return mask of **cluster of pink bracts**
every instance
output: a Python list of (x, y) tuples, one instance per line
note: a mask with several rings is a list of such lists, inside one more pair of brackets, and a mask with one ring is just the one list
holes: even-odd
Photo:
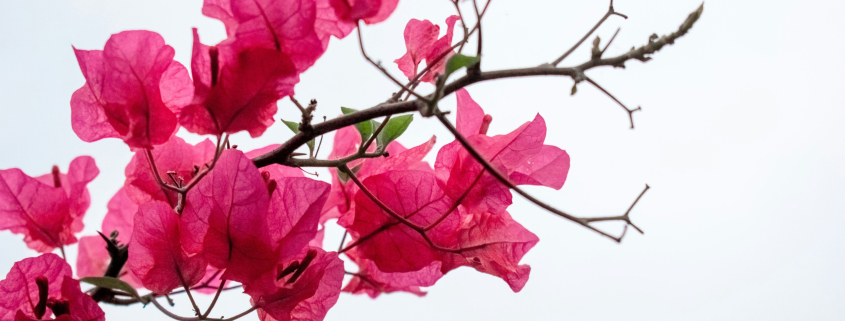
[[(401, 290), (422, 295), (421, 287), (431, 286), (447, 272), (464, 265), (504, 279), (514, 292), (523, 289), (531, 268), (518, 262), (538, 242), (538, 238), (511, 218), (506, 209), (512, 203), (510, 190), (488, 173), (457, 141), (442, 146), (433, 167), (422, 159), (433, 147), (435, 139), (408, 149), (395, 142), (385, 147), (390, 156), (350, 162), (366, 191), (333, 168), (331, 184), (304, 177), (299, 169), (275, 165), (257, 168), (250, 159), (278, 147), (271, 146), (245, 153), (207, 140), (193, 146), (174, 135), (180, 126), (196, 134), (217, 136), (244, 131), (257, 138), (273, 123), (277, 100), (292, 94), (299, 74), (309, 68), (326, 50), (331, 35), (342, 39), (361, 22), (374, 23), (387, 19), (399, 0), (206, 0), (202, 12), (225, 23), (228, 38), (213, 47), (201, 44), (195, 29), (191, 77), (159, 35), (148, 31), (128, 31), (113, 35), (102, 50), (75, 50), (86, 82), (71, 99), (73, 130), (86, 142), (114, 136), (123, 140), (136, 154), (125, 169), (126, 183), (110, 200), (101, 231), (129, 249), (129, 258), (118, 277), (134, 287), (165, 295), (177, 288), (206, 284), (197, 292), (212, 293), (230, 281), (240, 283), (262, 320), (322, 320), (342, 291), (372, 296)], [(111, 259), (101, 236), (76, 237), (91, 201), (86, 186), (100, 173), (92, 158), (83, 156), (72, 161), (65, 175), (55, 168), (51, 174), (31, 178), (18, 169), (0, 170), (0, 229), (23, 235), (28, 247), (44, 254), (17, 262), (0, 285), (0, 320), (99, 320), (105, 320), (104, 313), (90, 296), (82, 292), (69, 265), (52, 251), (79, 242), (76, 277), (103, 276)], [(546, 129), (542, 116), (505, 135), (487, 136), (490, 119), (463, 89), (457, 93), (457, 130), (515, 184), (542, 185), (558, 189), (565, 183), (570, 157), (558, 147), (543, 145)], [(436, 64), (422, 80), (431, 82), (444, 66), (435, 58), (451, 51), (452, 31), (458, 17), (450, 17), (446, 35), (438, 39), (439, 28), (427, 21), (411, 20), (404, 33), (408, 53), (395, 62), (409, 78), (414, 77), (421, 62)], [(351, 236), (341, 252), (359, 267), (344, 287), (345, 268), (337, 253), (322, 250), (323, 223), (334, 218)], [(363, 141), (358, 131), (352, 126), (337, 131), (330, 160), (357, 153)], [(158, 178), (172, 179), (174, 183), (191, 181), (205, 168), (213, 168), (184, 194), (162, 185)], [(404, 223), (382, 209), (383, 205), (404, 218)]]

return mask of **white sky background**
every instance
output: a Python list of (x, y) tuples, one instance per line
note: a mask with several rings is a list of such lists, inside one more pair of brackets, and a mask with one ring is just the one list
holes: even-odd
[[(530, 192), (564, 210), (582, 216), (621, 215), (647, 182), (652, 188), (630, 215), (647, 234), (629, 234), (621, 246), (542, 210), (517, 197), (509, 212), (542, 240), (522, 261), (533, 266), (530, 280), (522, 292), (514, 294), (502, 280), (464, 267), (448, 274), (423, 298), (405, 294), (384, 295), (376, 300), (343, 293), (326, 320), (798, 320), (845, 320), (845, 94), (844, 29), (839, 22), (845, 3), (832, 1), (745, 1), (710, 0), (691, 33), (661, 51), (647, 64), (631, 61), (626, 70), (602, 68), (587, 73), (632, 108), (641, 105), (644, 111), (635, 114), (636, 130), (629, 130), (626, 114), (614, 102), (584, 82), (574, 97), (568, 96), (573, 81), (559, 77), (511, 79), (472, 85), (468, 91), (493, 118), (490, 134), (506, 133), (541, 112), (549, 126), (547, 142), (567, 150), (573, 159), (569, 178), (562, 191), (529, 187)], [(201, 0), (117, 0), (1, 1), (0, 12), (0, 168), (19, 167), (32, 176), (48, 173), (53, 163), (65, 170), (74, 156), (92, 155), (102, 172), (90, 186), (92, 205), (86, 217), (86, 236), (95, 233), (106, 211), (106, 202), (123, 183), (123, 169), (132, 155), (122, 142), (114, 139), (85, 144), (70, 130), (70, 94), (85, 83), (70, 47), (101, 50), (110, 34), (129, 29), (147, 29), (161, 33), (184, 65), (190, 65), (191, 27), (198, 27), (205, 43), (214, 43), (225, 36), (221, 22), (201, 16)], [(606, 11), (607, 1), (494, 0), (484, 25), (484, 70), (534, 66), (553, 60), (580, 38)], [(366, 108), (382, 101), (397, 88), (361, 58), (354, 35), (342, 41), (332, 40), (328, 53), (304, 75), (296, 93), (299, 100), (319, 99), (318, 115), (337, 116), (340, 106)], [(670, 33), (701, 3), (697, 0), (617, 0), (616, 9), (631, 18), (611, 17), (597, 32), (605, 42), (620, 25), (623, 29), (607, 53), (613, 56), (645, 43), (651, 33)], [(441, 25), (453, 9), (447, 0), (403, 0), (389, 21), (363, 29), (367, 50), (400, 77), (392, 61), (404, 54), (403, 27), (410, 18), (428, 19)], [(454, 139), (434, 120), (417, 118), (400, 141), (407, 146), (418, 145), (434, 134), (440, 146)], [(15, 234), (0, 231), (0, 277), (16, 262), (33, 254)], [(283, 141), (292, 135), (279, 122), (256, 141), (241, 133), (231, 139), (245, 150)], [(110, 320), (165, 320), (156, 309), (136, 307), (106, 307)], [(230, 292), (212, 315), (231, 316), (249, 307), (245, 297)], [(589, 59), (589, 41), (562, 64), (573, 66)], [(278, 117), (296, 118), (295, 107), (283, 99)], [(336, 249), (342, 231), (331, 229), (325, 248)], [(177, 312), (189, 316), (188, 299), (177, 295)], [(601, 226), (618, 233), (621, 225), (608, 223)], [(454, 97), (447, 97), (442, 105), (453, 110)], [(179, 134), (195, 143), (199, 137)]]

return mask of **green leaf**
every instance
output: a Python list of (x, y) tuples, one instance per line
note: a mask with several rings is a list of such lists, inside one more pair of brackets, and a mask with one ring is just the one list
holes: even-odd
[[(299, 129), (299, 123), (294, 122), (290, 121), (286, 121), (283, 119), (280, 120), (295, 134), (297, 134), (300, 132)], [(315, 146), (315, 139), (311, 139), (307, 144), (309, 150), (313, 153)]]
[(98, 287), (111, 289), (114, 290), (120, 290), (120, 291), (133, 296), (135, 298), (141, 300), (141, 298), (137, 291), (129, 284), (119, 279), (111, 277), (84, 277), (80, 281), (94, 285)]
[[(355, 124), (356, 129), (358, 130), (362, 138), (362, 143), (367, 141), (373, 133), (376, 128), (372, 120), (368, 120)], [(358, 111), (355, 109), (345, 107), (341, 107), (342, 112), (345, 116)]]
[(283, 119), (280, 120), (295, 134), (298, 134), (299, 132), (299, 123), (290, 121), (286, 121)]
[(349, 180), (349, 176), (345, 172), (341, 170), (337, 170), (337, 175), (340, 181), (340, 182), (345, 184)]
[(456, 71), (460, 69), (465, 67), (469, 67), (476, 64), (480, 62), (480, 58), (472, 56), (468, 56), (460, 54), (455, 54), (447, 61), (446, 66), (446, 75), (447, 77)]
[(577, 84), (573, 84), (573, 85), (571, 89), (571, 94), (569, 95), (574, 96), (577, 92)]
[(413, 120), (413, 114), (409, 114), (396, 117), (392, 117), (387, 123), (383, 129), (377, 137), (377, 142), (379, 146), (385, 146), (392, 142), (403, 134)]
[[(351, 178), (345, 172), (339, 169), (338, 168), (337, 173), (338, 177), (341, 182), (345, 184)], [(357, 173), (360, 169), (362, 164), (359, 164), (354, 167), (350, 169), (354, 174), (358, 174)]]

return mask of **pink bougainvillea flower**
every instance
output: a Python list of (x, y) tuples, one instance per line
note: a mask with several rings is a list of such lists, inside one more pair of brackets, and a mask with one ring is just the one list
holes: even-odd
[(341, 291), (356, 294), (366, 294), (374, 299), (382, 293), (403, 292), (408, 292), (419, 296), (423, 296), (427, 293), (420, 288), (430, 286), (442, 277), (441, 266), (441, 261), (434, 261), (429, 265), (417, 271), (407, 272), (386, 273), (379, 270), (373, 261), (362, 257), (357, 252), (354, 248), (344, 253), (359, 266), (359, 270)]
[(317, 1), (313, 0), (204, 0), (203, 15), (223, 21), (229, 37), (228, 41), (240, 52), (249, 48), (263, 48), (275, 50), (283, 57), (294, 64), (295, 68), (298, 72), (303, 72), (311, 66), (325, 51), (326, 47), (324, 43), (325, 37), (321, 37), (315, 28), (315, 22), (317, 14)]
[[(52, 312), (56, 321), (105, 321), (105, 313), (91, 297), (81, 291), (80, 282), (68, 276), (64, 276), (64, 280), (61, 287), (61, 294), (59, 298), (52, 297), (48, 298), (46, 305)], [(21, 310), (17, 310), (14, 321), (28, 321), (51, 320), (37, 317), (28, 315)]]
[(414, 78), (419, 71), (419, 66), (431, 50), (432, 45), (436, 42), (439, 34), (439, 26), (433, 24), (427, 20), (422, 21), (415, 19), (411, 19), (406, 26), (404, 32), (405, 45), (407, 50), (406, 54), (395, 61), (400, 69), (409, 79)]
[(201, 44), (196, 28), (194, 30), (194, 45), (192, 61), (192, 69), (195, 91), (194, 100), (179, 114), (179, 122), (192, 133), (216, 135), (246, 131), (253, 137), (258, 137), (274, 122), (273, 117), (277, 110), (276, 100), (293, 93), (293, 85), (298, 82), (298, 72), (289, 57), (276, 50), (262, 47), (246, 48), (239, 48), (231, 41), (225, 41), (214, 48)]
[(24, 235), (24, 240), (30, 248), (40, 252), (49, 252), (56, 248), (76, 242), (75, 232), (81, 231), (83, 227), (82, 220), (91, 200), (86, 185), (100, 173), (91, 157), (81, 156), (72, 161), (67, 175), (60, 173), (58, 168), (54, 166), (53, 173), (35, 178), (28, 176), (19, 169), (0, 170), (0, 230), (9, 230), (14, 233)]
[(537, 243), (538, 238), (512, 219), (507, 212), (488, 212), (470, 211), (461, 204), (462, 198), (452, 199), (442, 191), (432, 171), (406, 170), (388, 172), (368, 178), (363, 182), (373, 194), (391, 210), (417, 226), (426, 229), (426, 237), (393, 217), (362, 191), (356, 194), (356, 213), (354, 223), (348, 228), (354, 239), (362, 240), (356, 248), (362, 257), (372, 261), (381, 272), (396, 273), (420, 271), (435, 262), (441, 262), (441, 274), (461, 266), (470, 266), (479, 271), (497, 276), (506, 281), (515, 292), (521, 290), (527, 280), (530, 267), (518, 264), (524, 254)]
[(79, 281), (71, 278), (72, 271), (69, 265), (61, 258), (56, 255), (47, 253), (38, 257), (25, 259), (14, 264), (4, 280), (0, 281), (0, 320), (48, 320), (51, 314), (55, 316), (55, 320), (80, 321), (105, 321), (104, 313), (91, 297), (81, 292)]
[(131, 272), (137, 276), (146, 288), (156, 293), (168, 293), (175, 288), (197, 284), (205, 275), (207, 263), (203, 257), (198, 255), (188, 255), (183, 249), (180, 234), (184, 234), (179, 225), (179, 215), (166, 203), (162, 201), (153, 201), (142, 205), (134, 218), (134, 229), (129, 245), (131, 255), (126, 263)]
[[(358, 160), (348, 163), (349, 168), (359, 167), (356, 175), (361, 179), (390, 170), (409, 169), (430, 169), (431, 165), (421, 160), (429, 153), (437, 138), (433, 137), (428, 141), (409, 150), (396, 141), (390, 143), (386, 149), (389, 156), (385, 157)], [(350, 181), (341, 182), (336, 168), (329, 168), (333, 178), (332, 189), (321, 218), (321, 224), (330, 219), (339, 218), (341, 225), (348, 225), (353, 220), (354, 212), (354, 196), (358, 189), (354, 182)], [(361, 136), (353, 126), (340, 129), (336, 133), (329, 159), (339, 159), (357, 152), (361, 144)], [(372, 145), (370, 152), (374, 150)]]
[(387, 19), (397, 7), (399, 0), (329, 0), (335, 11), (337, 17), (344, 21), (355, 22), (362, 20), (368, 24), (372, 24), (381, 22)]
[(151, 148), (167, 141), (177, 129), (176, 113), (191, 100), (192, 94), (190, 79), (184, 66), (173, 60), (175, 50), (166, 44), (161, 36), (154, 32), (140, 30), (122, 32), (111, 36), (103, 50), (79, 50), (74, 48), (78, 62), (87, 82), (74, 93), (71, 100), (72, 129), (83, 141), (90, 142), (111, 137), (121, 138), (132, 148)]
[[(68, 208), (70, 216), (73, 217), (72, 231), (76, 233), (80, 232), (84, 226), (82, 221), (86, 212), (90, 205), (90, 195), (87, 189), (87, 184), (99, 175), (99, 170), (93, 158), (86, 156), (80, 156), (71, 161), (66, 175), (59, 172), (57, 167), (54, 167), (53, 173), (42, 175), (35, 178), (46, 185), (60, 185), (64, 190), (68, 198)], [(56, 179), (58, 177), (58, 184)]]
[[(216, 145), (207, 139), (193, 146), (187, 143), (179, 137), (173, 136), (170, 140), (151, 151), (159, 176), (170, 183), (170, 176), (185, 183), (191, 180), (195, 174), (213, 159)], [(177, 193), (158, 184), (152, 172), (146, 151), (138, 150), (125, 169), (126, 180), (124, 186), (125, 192), (134, 203), (141, 204), (154, 200), (161, 200), (175, 206), (177, 201)], [(104, 230), (106, 234), (112, 231)]]
[(295, 257), (286, 257), (281, 260), (275, 270), (256, 280), (262, 284), (253, 284), (249, 287), (254, 290), (249, 292), (254, 306), (258, 307), (259, 319), (263, 321), (289, 321), (293, 320), (312, 321), (319, 321), (324, 319), (328, 311), (336, 302), (339, 296), (345, 271), (343, 265), (336, 252), (326, 252), (319, 248), (310, 248), (307, 252), (303, 252)]
[[(545, 120), (538, 115), (530, 122), (505, 135), (487, 136), (486, 133), (490, 120), (489, 116), (479, 116), (484, 113), (465, 91), (461, 90), (458, 94), (458, 122), (459, 130), (488, 161), (515, 184), (541, 185), (557, 189), (561, 188), (566, 179), (570, 164), (568, 154), (557, 147), (543, 144), (546, 132)], [(455, 199), (467, 193), (461, 204), (475, 211), (501, 212), (512, 203), (511, 194), (507, 187), (485, 171), (482, 166), (456, 141), (446, 145), (439, 151), (435, 165), (437, 178), (447, 195)], [(478, 133), (471, 134), (477, 127)]]
[(459, 16), (453, 15), (446, 19), (447, 30), (446, 34), (442, 37), (438, 39), (440, 28), (427, 20), (419, 21), (421, 20), (411, 19), (406, 26), (404, 33), (405, 42), (407, 50), (406, 54), (395, 61), (401, 71), (410, 79), (414, 78), (419, 71), (420, 64), (424, 59), (430, 70), (421, 78), (421, 81), (433, 83), (435, 79), (435, 75), (442, 74), (445, 69), (445, 62), (454, 54), (454, 50), (451, 48), (452, 44), (453, 32), (456, 21), (460, 20)]
[(435, 76), (444, 73), (446, 63), (456, 52), (451, 48), (452, 44), (453, 32), (456, 21), (460, 20), (459, 16), (453, 15), (446, 19), (447, 31), (445, 35), (433, 43), (425, 59), (428, 66), (431, 66), (430, 71), (421, 78), (421, 81), (433, 83), (435, 80)]
[[(72, 276), (71, 267), (60, 257), (54, 254), (47, 253), (33, 258), (28, 258), (15, 263), (4, 280), (0, 281), (0, 320), (12, 320), (18, 309), (28, 316), (34, 316), (40, 299), (39, 292), (46, 292), (46, 297), (60, 297), (63, 283), (66, 276)], [(45, 281), (36, 281), (42, 277)], [(45, 316), (43, 308), (41, 314)], [(42, 282), (47, 284), (36, 284)]]
[(231, 149), (223, 152), (213, 171), (188, 193), (186, 207), (182, 217), (183, 234), (182, 239), (189, 252), (202, 254), (215, 267), (226, 270), (222, 277), (226, 279), (241, 282), (248, 286), (257, 277), (273, 269), (278, 262), (280, 256), (301, 251), (315, 235), (320, 211), (325, 201), (329, 188), (328, 184), (302, 177), (281, 177), (275, 180), (270, 173), (262, 174), (242, 152)]

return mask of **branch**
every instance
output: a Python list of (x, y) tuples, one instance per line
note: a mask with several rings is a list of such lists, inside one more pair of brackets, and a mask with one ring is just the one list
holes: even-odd
[(364, 48), (361, 29), (361, 25), (359, 20), (357, 28), (358, 39), (359, 41), (360, 50), (365, 59), (378, 69), (387, 77), (405, 91), (407, 91), (418, 98), (418, 99), (425, 100), (426, 98), (409, 89), (406, 85), (403, 84), (390, 74), (381, 64), (374, 61), (368, 56)]
[[(443, 92), (444, 96), (475, 83), (499, 79), (535, 76), (566, 76), (578, 81), (583, 80), (583, 72), (596, 67), (610, 66), (623, 68), (626, 61), (634, 59), (644, 62), (650, 60), (647, 56), (656, 52), (667, 44), (672, 44), (677, 39), (686, 34), (701, 15), (703, 9), (703, 5), (686, 19), (677, 31), (653, 41), (639, 48), (615, 57), (591, 60), (574, 67), (555, 67), (547, 64), (536, 67), (481, 72), (476, 75), (466, 75), (445, 86)], [(363, 121), (395, 114), (418, 111), (427, 107), (427, 103), (421, 100), (410, 100), (384, 103), (347, 115), (335, 118), (313, 125), (313, 130), (308, 133), (300, 132), (274, 150), (252, 159), (257, 167), (262, 167), (272, 164), (285, 164), (296, 149), (316, 137)]]
[(627, 19), (625, 15), (615, 12), (613, 5), (613, 1), (611, 0), (610, 5), (608, 11), (590, 31), (586, 34), (574, 45), (567, 51), (561, 56), (550, 64), (552, 66), (557, 66), (561, 62), (583, 43), (598, 27), (612, 15), (617, 15)]

